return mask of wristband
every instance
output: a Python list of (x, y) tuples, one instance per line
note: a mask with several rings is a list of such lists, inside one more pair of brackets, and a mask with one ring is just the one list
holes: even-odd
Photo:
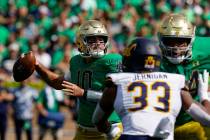
[(97, 102), (101, 99), (102, 95), (102, 92), (91, 90), (85, 90), (83, 96), (83, 98), (89, 101), (96, 102)]

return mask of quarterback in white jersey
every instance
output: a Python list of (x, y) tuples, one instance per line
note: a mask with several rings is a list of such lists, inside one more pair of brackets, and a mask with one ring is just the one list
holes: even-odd
[[(202, 122), (200, 123), (210, 126), (210, 109), (203, 106), (199, 103), (194, 101), (188, 91), (187, 87), (185, 87), (185, 78), (183, 75), (158, 72), (162, 55), (160, 49), (153, 40), (142, 38), (137, 38), (124, 50), (123, 73), (109, 74), (107, 76), (107, 83), (102, 97), (97, 107), (93, 116), (93, 122), (97, 127), (99, 131), (106, 133), (110, 131), (117, 133), (118, 130), (114, 127), (110, 125), (107, 119), (111, 112), (115, 109), (122, 121), (123, 127), (123, 132), (119, 140), (157, 140), (162, 139), (169, 140), (173, 140), (174, 130), (174, 125), (178, 114), (182, 106), (195, 120)], [(199, 87), (200, 96), (206, 96), (208, 86), (208, 73), (204, 71), (204, 81), (201, 74), (199, 77)]]

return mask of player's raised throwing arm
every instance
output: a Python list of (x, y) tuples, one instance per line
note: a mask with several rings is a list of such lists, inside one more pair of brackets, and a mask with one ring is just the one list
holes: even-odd
[(40, 76), (47, 84), (56, 89), (59, 90), (63, 89), (62, 83), (64, 79), (64, 77), (57, 74), (49, 70), (41, 64), (37, 62), (36, 61), (35, 68), (36, 71)]

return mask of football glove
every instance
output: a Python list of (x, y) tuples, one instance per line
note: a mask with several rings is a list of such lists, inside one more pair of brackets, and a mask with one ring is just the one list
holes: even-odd
[(208, 73), (206, 69), (205, 71), (204, 69), (203, 74), (199, 74), (198, 79), (198, 94), (200, 98), (200, 102), (204, 101), (205, 100), (209, 100), (208, 95), (208, 85), (209, 71)]

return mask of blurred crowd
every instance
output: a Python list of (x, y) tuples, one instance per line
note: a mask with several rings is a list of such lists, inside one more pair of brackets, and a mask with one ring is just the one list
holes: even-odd
[[(78, 54), (77, 47), (74, 43), (78, 26), (86, 20), (89, 19), (97, 19), (103, 22), (107, 27), (110, 37), (110, 43), (109, 52), (116, 52), (120, 53), (126, 44), (135, 36), (140, 36), (151, 37), (157, 39), (157, 32), (159, 23), (166, 14), (171, 13), (183, 13), (196, 27), (196, 35), (201, 36), (210, 36), (210, 0), (0, 0), (0, 75), (1, 87), (11, 92), (15, 93), (12, 89), (19, 88), (21, 84), (15, 82), (12, 78), (12, 68), (14, 63), (21, 53), (25, 53), (31, 50), (35, 53), (36, 57), (40, 63), (49, 68), (55, 68), (65, 75), (66, 78), (69, 78), (69, 61), (72, 56)], [(35, 73), (28, 81), (27, 84), (38, 91), (43, 90), (46, 86)], [(2, 102), (1, 95), (0, 93), (0, 102)], [(10, 98), (8, 100), (14, 101), (14, 99)]]
[(110, 52), (120, 52), (129, 40), (134, 36), (156, 37), (156, 35), (159, 23), (164, 16), (168, 13), (184, 13), (190, 21), (197, 26), (196, 34), (200, 36), (210, 36), (210, 5), (208, 0), (137, 0), (103, 0), (105, 1), (97, 0), (28, 0), (0, 0), (0, 30), (1, 34), (0, 39), (0, 63), (3, 70), (10, 74), (11, 74), (13, 63), (20, 54), (31, 50), (35, 52), (37, 57), (41, 63), (48, 67), (55, 67), (61, 69), (64, 73), (68, 75), (68, 62), (71, 57), (77, 53), (77, 49), (74, 43), (77, 29), (79, 25), (88, 19), (98, 19), (104, 22), (108, 29), (111, 40)]

